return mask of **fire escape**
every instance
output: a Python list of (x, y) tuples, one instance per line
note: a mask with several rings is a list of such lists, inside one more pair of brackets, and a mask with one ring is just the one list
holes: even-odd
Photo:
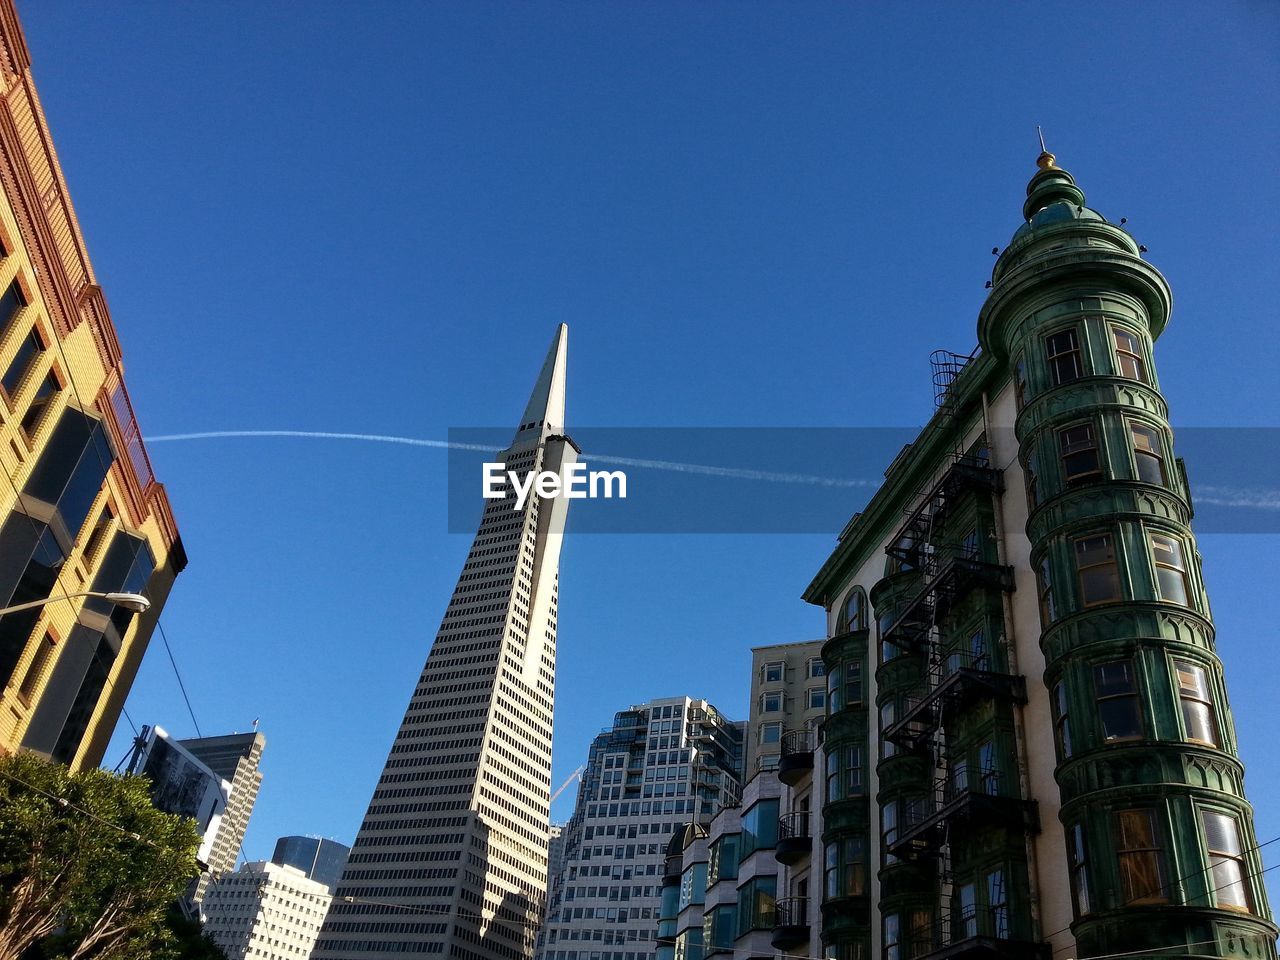
[[(910, 932), (912, 955), (933, 960), (992, 958), (1047, 958), (1047, 946), (1012, 938), (1007, 915), (974, 908), (952, 909), (951, 847), (957, 838), (988, 828), (1035, 833), (1039, 828), (1036, 803), (1023, 797), (1017, 778), (995, 764), (974, 766), (949, 756), (948, 733), (958, 716), (985, 703), (1026, 704), (1026, 679), (1003, 671), (989, 648), (969, 649), (940, 633), (949, 614), (977, 591), (1013, 591), (1013, 569), (987, 560), (975, 535), (958, 541), (948, 520), (971, 497), (995, 497), (1003, 491), (1002, 476), (985, 455), (963, 454), (956, 448), (933, 486), (915, 502), (887, 553), (898, 561), (899, 569), (919, 572), (919, 586), (899, 607), (880, 639), (927, 661), (922, 695), (908, 702), (882, 735), (903, 750), (933, 757), (935, 771), (943, 771), (921, 795), (904, 804), (895, 836), (887, 842), (887, 852), (904, 860), (934, 860), (941, 894), (940, 910), (927, 929)], [(940, 427), (959, 436), (956, 421), (959, 398), (952, 385), (970, 358), (937, 350), (931, 357)]]

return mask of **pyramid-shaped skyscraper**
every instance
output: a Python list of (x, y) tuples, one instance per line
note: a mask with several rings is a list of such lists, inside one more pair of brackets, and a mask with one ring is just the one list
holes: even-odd
[[(457, 958), (461, 960), (521, 960), (531, 955), (545, 899), (556, 642), (558, 565), (568, 500), (539, 498), (533, 492), (518, 510), (513, 496), (487, 501), (481, 524), (384, 766), (313, 954), (313, 960), (351, 960), (384, 956)], [(567, 327), (560, 324), (510, 448), (500, 455), (508, 472), (563, 471), (578, 453), (564, 432)]]

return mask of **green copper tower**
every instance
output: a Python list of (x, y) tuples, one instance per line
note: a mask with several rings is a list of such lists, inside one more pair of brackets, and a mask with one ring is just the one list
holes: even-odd
[(1276, 935), (1261, 878), (1262, 865), (1192, 525), (1192, 500), (1156, 374), (1153, 345), (1170, 318), (1170, 287), (1129, 234), (1090, 208), (1076, 180), (1045, 150), (1028, 185), (1022, 224), (997, 258), (972, 355), (934, 354), (935, 416), (888, 468), (884, 484), (848, 526), (804, 596), (827, 611), (828, 715), (813, 765), (827, 780), (793, 783), (786, 801), (822, 810), (812, 858), (825, 871), (818, 947), (831, 960), (1085, 960), (1106, 957), (1206, 957), (1274, 960)]

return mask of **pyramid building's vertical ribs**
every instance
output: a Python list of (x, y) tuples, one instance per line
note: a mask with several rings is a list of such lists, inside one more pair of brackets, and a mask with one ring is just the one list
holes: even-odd
[[(545, 898), (554, 688), (558, 565), (567, 499), (539, 499), (532, 491), (521, 510), (513, 509), (514, 498), (487, 501), (478, 531), (367, 810), (312, 957), (316, 960), (354, 960), (371, 957), (433, 956), (466, 960), (522, 960), (531, 956)], [(576, 449), (563, 435), (567, 327), (560, 325), (510, 449), (502, 457), (509, 472), (558, 471), (576, 458)]]

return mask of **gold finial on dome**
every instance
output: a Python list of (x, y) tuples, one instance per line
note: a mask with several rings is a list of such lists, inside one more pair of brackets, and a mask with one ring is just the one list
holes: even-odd
[(1037, 131), (1041, 148), (1041, 152), (1036, 161), (1037, 167), (1042, 170), (1047, 170), (1056, 166), (1056, 157), (1051, 153), (1047, 151), (1041, 127), (1037, 124)]

